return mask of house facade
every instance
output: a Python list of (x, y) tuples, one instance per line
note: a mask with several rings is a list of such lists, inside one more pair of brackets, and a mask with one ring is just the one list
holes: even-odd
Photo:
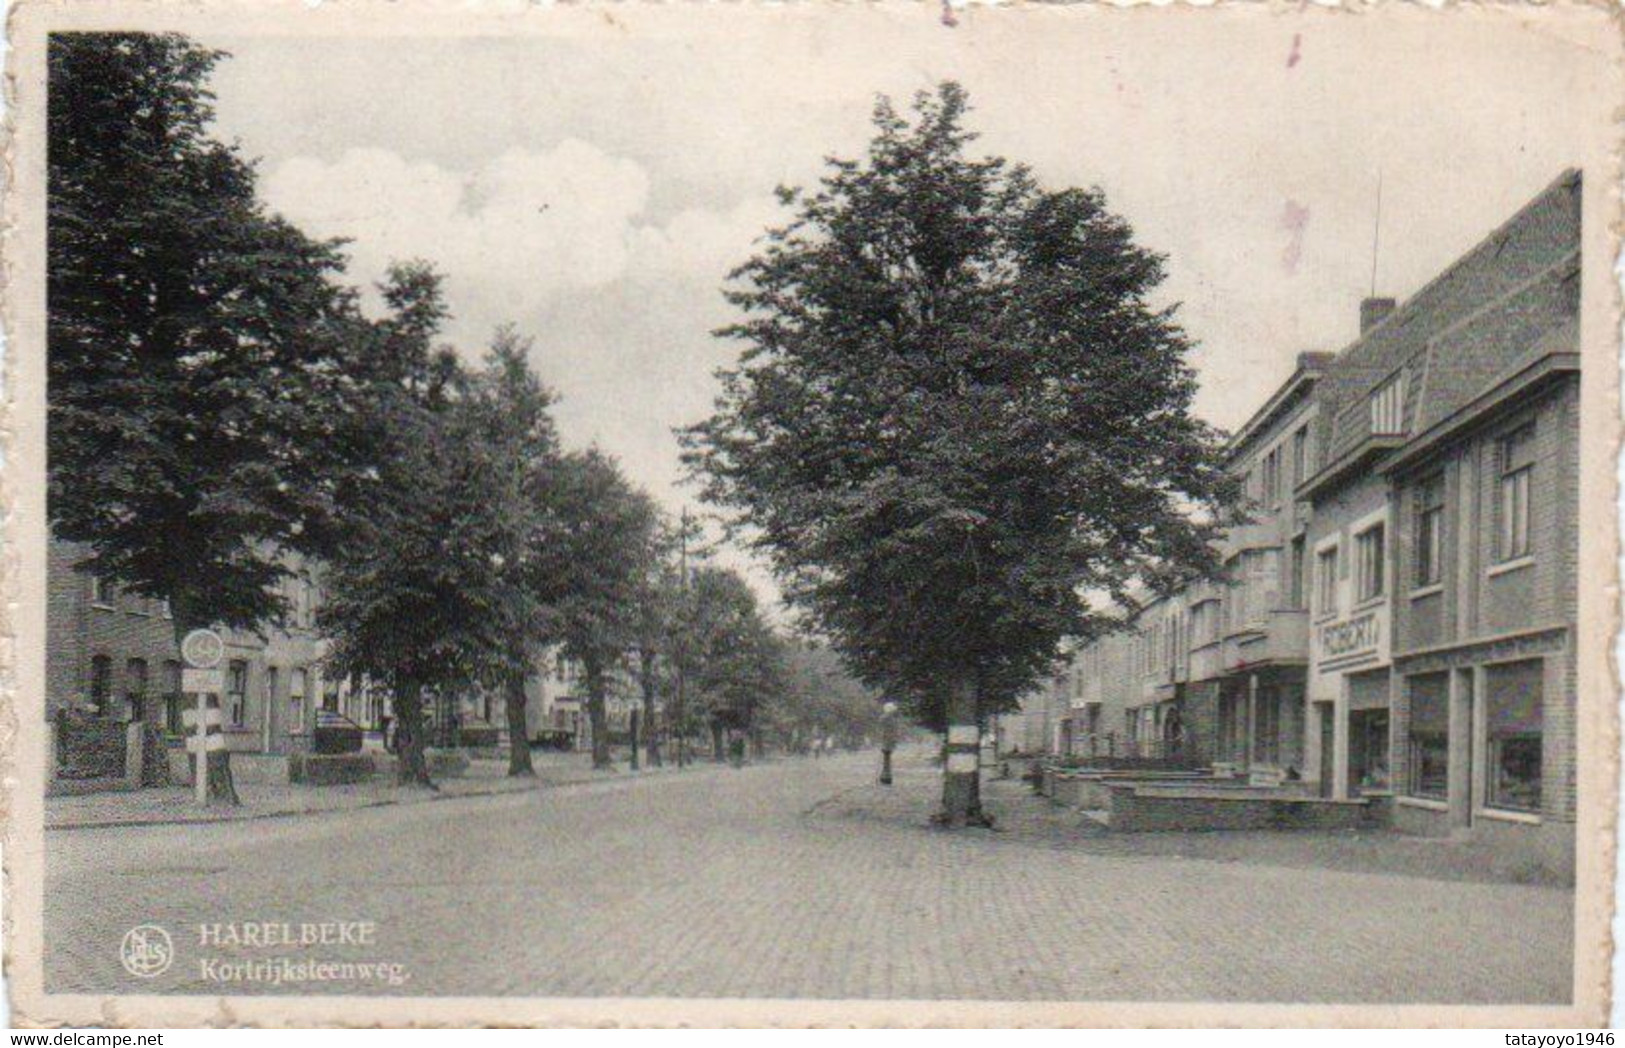
[(1544, 866), (1572, 872), (1574, 849), (1579, 428), (1580, 174), (1569, 171), (1406, 301), (1372, 298), (1360, 304), (1360, 337), (1337, 354), (1304, 354), (1291, 376), (1230, 442), (1229, 465), (1246, 488), (1248, 513), (1222, 541), (1225, 577), (1149, 603), (1136, 620), (1127, 672), (1110, 656), (1111, 637), (1075, 647), (1062, 676), (1087, 708), (1126, 688), (1123, 729), (1130, 750), (1176, 746), (1190, 762), (1243, 770), (1301, 792), (1374, 802), (1396, 828), (1414, 833), (1466, 835)]

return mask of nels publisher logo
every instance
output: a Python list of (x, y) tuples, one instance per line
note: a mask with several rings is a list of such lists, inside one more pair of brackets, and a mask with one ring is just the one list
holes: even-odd
[(120, 958), (127, 971), (136, 976), (144, 978), (156, 977), (168, 969), (174, 960), (174, 947), (170, 936), (164, 928), (148, 924), (134, 927), (127, 932), (121, 944)]

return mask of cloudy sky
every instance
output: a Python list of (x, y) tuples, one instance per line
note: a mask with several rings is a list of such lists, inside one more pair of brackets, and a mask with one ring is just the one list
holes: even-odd
[(347, 37), (193, 34), (233, 53), (217, 72), (219, 130), (259, 159), (264, 196), (311, 234), (353, 237), (351, 279), (370, 284), (392, 258), (429, 258), (446, 273), (454, 318), (447, 337), (475, 355), (498, 323), (513, 321), (535, 339), (535, 367), (561, 395), (558, 416), (568, 442), (600, 444), (670, 508), (695, 500), (680, 478), (673, 428), (706, 415), (716, 388), (711, 373), (737, 352), (708, 333), (729, 316), (718, 289), (774, 219), (773, 186), (813, 181), (825, 155), (861, 151), (876, 92), (904, 96), (954, 77), (969, 88), (982, 149), (1029, 162), (1048, 185), (1099, 185), (1147, 245), (1168, 255), (1166, 294), (1199, 344), (1200, 412), (1223, 427), (1238, 426), (1289, 372), (1298, 351), (1341, 348), (1355, 333), (1358, 299), (1371, 288), (1379, 174), (1382, 182), (1377, 290), (1407, 296), (1570, 165), (1578, 165), (1595, 107), (1582, 104), (1596, 61), (1561, 31), (1533, 32), (1506, 13), (1370, 18), (1331, 13), (1128, 11), (965, 10), (947, 27), (932, 8), (751, 9), (732, 6), (544, 12), (529, 34)]

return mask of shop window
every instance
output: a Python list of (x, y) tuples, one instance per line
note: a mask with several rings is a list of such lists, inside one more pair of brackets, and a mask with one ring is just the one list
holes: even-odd
[(246, 697), (248, 685), (248, 664), (241, 660), (234, 660), (229, 663), (226, 682), (227, 715), (229, 724), (234, 727), (241, 727), (246, 723)]
[(1448, 798), (1449, 714), (1449, 681), (1447, 673), (1412, 676), (1408, 681), (1410, 724), (1408, 743), (1409, 773), (1408, 791), (1412, 796), (1442, 800)]
[(1531, 552), (1530, 539), (1531, 502), (1530, 491), (1534, 465), (1533, 461), (1534, 429), (1532, 424), (1527, 424), (1501, 439), (1498, 444), (1498, 459), (1500, 471), (1498, 509), (1498, 559), (1503, 562), (1527, 556)]
[(1361, 532), (1356, 536), (1355, 543), (1358, 600), (1363, 601), (1374, 599), (1383, 595), (1385, 587), (1385, 526), (1378, 524)]
[(1544, 663), (1539, 659), (1489, 667), (1485, 670), (1485, 691), (1488, 774), (1488, 805), (1493, 808), (1532, 812), (1539, 811), (1541, 801), (1543, 682)]
[(1442, 475), (1435, 475), (1422, 482), (1416, 490), (1416, 527), (1414, 560), (1415, 564), (1414, 583), (1417, 588), (1438, 584), (1442, 578), (1442, 550), (1444, 505), (1444, 481)]
[(1373, 791), (1386, 791), (1389, 787), (1389, 711), (1385, 709), (1365, 709), (1350, 711), (1350, 773), (1351, 793), (1358, 795)]

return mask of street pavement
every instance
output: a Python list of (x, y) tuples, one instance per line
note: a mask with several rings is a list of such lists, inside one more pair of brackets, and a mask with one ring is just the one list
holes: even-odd
[[(1226, 835), (1160, 836), (1161, 848), (1122, 848), (1122, 836), (1058, 833), (1055, 813), (1016, 783), (991, 784), (988, 801), (1006, 831), (943, 831), (927, 826), (937, 780), (923, 748), (904, 752), (894, 790), (874, 786), (875, 755), (775, 761), (739, 769), (712, 766), (519, 793), (249, 822), (56, 831), (47, 834), (46, 990), (59, 993), (332, 994), (1369, 1002), (1557, 1002), (1569, 999), (1573, 892), (1559, 887), (1416, 874), (1414, 864), (1386, 862), (1392, 835), (1335, 842), (1282, 834), (1256, 846)], [(120, 959), (130, 928), (161, 926), (174, 944), (173, 963), (148, 978), (128, 974)], [(303, 936), (364, 940), (301, 946)], [(130, 955), (156, 969), (153, 952)]]

